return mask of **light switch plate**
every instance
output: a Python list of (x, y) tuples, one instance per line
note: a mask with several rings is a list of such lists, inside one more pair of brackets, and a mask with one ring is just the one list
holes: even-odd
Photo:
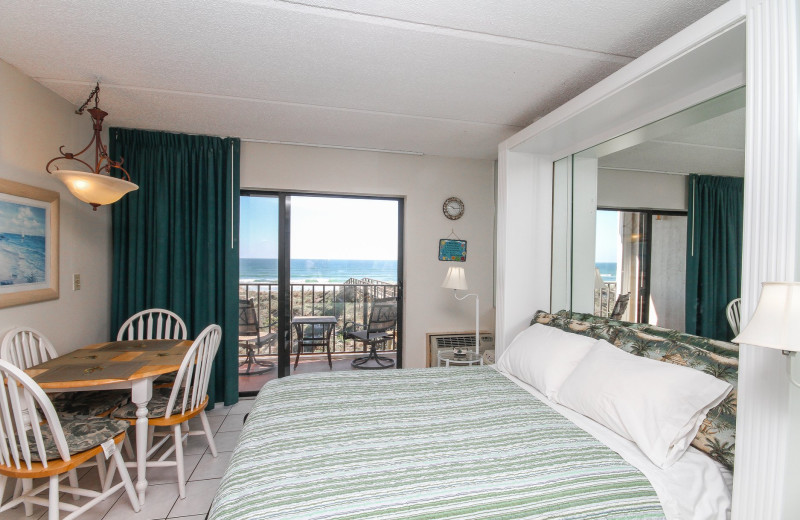
[(74, 274), (73, 277), (73, 291), (77, 291), (81, 289), (81, 283), (80, 274)]

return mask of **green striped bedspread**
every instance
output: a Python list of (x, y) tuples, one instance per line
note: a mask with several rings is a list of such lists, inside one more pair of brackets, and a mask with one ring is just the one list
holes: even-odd
[(488, 366), (464, 369), (438, 368), (314, 374), (289, 377), (267, 383), (258, 396), (213, 503), (209, 520), (258, 519), (520, 519), (640, 519), (665, 518), (656, 494), (646, 478), (614, 452)]

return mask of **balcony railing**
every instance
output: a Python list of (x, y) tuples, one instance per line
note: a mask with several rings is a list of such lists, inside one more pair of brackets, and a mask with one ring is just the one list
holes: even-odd
[(616, 281), (608, 281), (603, 284), (603, 289), (595, 289), (594, 315), (604, 317), (610, 317), (613, 311), (616, 299), (617, 285)]
[[(368, 321), (372, 301), (385, 298), (395, 298), (398, 294), (398, 285), (367, 279), (351, 279), (341, 284), (297, 283), (290, 284), (292, 316), (334, 316), (338, 319), (331, 345), (334, 352), (362, 352), (365, 345), (343, 337), (345, 332), (365, 328)], [(254, 300), (259, 324), (262, 332), (277, 332), (278, 314), (278, 283), (240, 283), (239, 288), (239, 298)], [(396, 351), (395, 340), (377, 344), (378, 351)], [(277, 341), (264, 346), (264, 355), (277, 355)], [(296, 332), (292, 325), (291, 336), (292, 353), (296, 354)]]

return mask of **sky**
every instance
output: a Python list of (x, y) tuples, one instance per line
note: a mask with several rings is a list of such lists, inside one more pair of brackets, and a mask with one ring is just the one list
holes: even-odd
[(44, 208), (0, 200), (0, 232), (15, 234), (23, 234), (31, 236), (45, 236), (45, 231), (46, 211)]
[(595, 262), (608, 262), (615, 263), (617, 260), (617, 244), (619, 240), (619, 211), (614, 211), (598, 210), (596, 222), (596, 247)]
[[(397, 260), (398, 202), (389, 200), (291, 196), (291, 257), (297, 259), (356, 259)], [(240, 258), (278, 258), (278, 197), (243, 196), (241, 200), (240, 215)]]

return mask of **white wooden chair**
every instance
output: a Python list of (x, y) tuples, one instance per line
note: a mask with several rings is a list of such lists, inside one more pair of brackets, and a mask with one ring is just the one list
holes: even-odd
[[(127, 319), (120, 328), (117, 335), (117, 341), (132, 340), (163, 339), (187, 339), (187, 328), (183, 320), (175, 313), (166, 309), (156, 308), (141, 310)], [(175, 381), (175, 373), (159, 376), (154, 382), (154, 386), (171, 386)], [(151, 447), (155, 428), (151, 423), (148, 430), (148, 445)], [(133, 456), (132, 448), (126, 443), (129, 458)]]
[[(57, 357), (59, 357), (52, 343), (41, 333), (34, 329), (27, 327), (17, 327), (7, 332), (0, 346), (0, 359), (8, 362), (18, 368), (23, 370)], [(107, 416), (117, 407), (128, 402), (130, 393), (126, 391), (96, 391), (64, 394), (51, 401), (58, 414), (65, 415), (94, 416)], [(105, 480), (106, 471), (103, 455), (99, 454), (97, 458), (97, 466), (101, 483)], [(70, 481), (73, 486), (77, 485), (77, 475), (73, 469), (70, 473)], [(20, 492), (19, 482), (15, 496)]]
[[(26, 516), (31, 516), (33, 504), (49, 507), (49, 520), (59, 520), (60, 510), (70, 511), (64, 520), (73, 519), (124, 487), (134, 510), (139, 511), (139, 502), (124, 461), (116, 447), (123, 441), (128, 424), (107, 418), (86, 417), (61, 421), (47, 395), (33, 380), (20, 369), (8, 362), (0, 360), (0, 496), (9, 478), (22, 479), (23, 493), (0, 507), (0, 514), (20, 504), (25, 504)], [(103, 443), (114, 452), (101, 492), (78, 487), (76, 482), (68, 486), (60, 486), (60, 481), (82, 464), (103, 453)], [(82, 506), (59, 502), (60, 491), (91, 498)], [(47, 482), (34, 487), (32, 479), (47, 478)], [(116, 470), (120, 475), (120, 483), (111, 485)], [(49, 487), (48, 499), (37, 496)]]
[(729, 302), (726, 308), (727, 319), (732, 330), (734, 335), (738, 335), (740, 331), (741, 307), (741, 298), (735, 298)]
[[(156, 388), (148, 405), (148, 417), (150, 425), (171, 427), (174, 444), (156, 460), (146, 462), (148, 467), (176, 466), (180, 499), (185, 497), (185, 476), (183, 456), (183, 439), (190, 435), (205, 435), (213, 457), (217, 457), (217, 452), (213, 437), (205, 411), (208, 401), (207, 391), (213, 362), (220, 343), (222, 329), (217, 325), (209, 325), (200, 334), (186, 353), (176, 377), (175, 384), (170, 388)], [(130, 403), (114, 412), (113, 417), (126, 420), (132, 424), (136, 423), (136, 406)], [(182, 432), (181, 425), (199, 415), (204, 430)], [(148, 450), (147, 458), (151, 458), (169, 439), (168, 435)], [(175, 451), (175, 461), (165, 460)]]
[(154, 308), (141, 311), (133, 315), (124, 322), (117, 334), (117, 341), (130, 340), (161, 339), (187, 339), (187, 328), (182, 319), (175, 313), (165, 309)]

